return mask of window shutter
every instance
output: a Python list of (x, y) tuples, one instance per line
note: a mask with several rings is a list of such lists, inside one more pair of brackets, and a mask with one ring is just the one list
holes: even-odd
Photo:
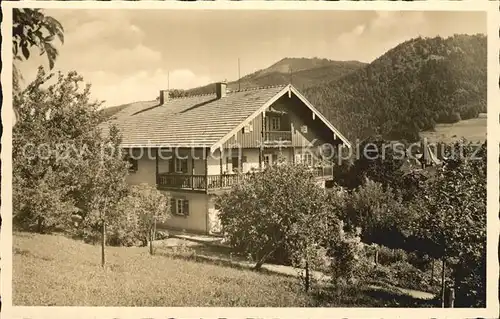
[(247, 161), (247, 157), (246, 156), (242, 156), (242, 163), (246, 163)]
[(187, 200), (183, 200), (183, 212), (185, 216), (188, 216), (189, 214), (189, 201)]
[(277, 162), (278, 156), (277, 154), (272, 154), (272, 159), (273, 163)]
[(187, 173), (188, 167), (188, 163), (187, 159), (185, 160), (181, 160), (181, 170), (183, 173)]
[(171, 212), (172, 214), (176, 214), (176, 209), (177, 211), (176, 204), (176, 200), (173, 198), (171, 198)]
[(171, 173), (175, 172), (175, 159), (173, 158), (169, 159), (168, 161), (169, 169), (168, 167), (169, 173)]

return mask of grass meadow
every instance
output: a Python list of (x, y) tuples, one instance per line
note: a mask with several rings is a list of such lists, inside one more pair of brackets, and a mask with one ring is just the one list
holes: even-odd
[(451, 124), (437, 124), (433, 131), (429, 131), (421, 132), (421, 136), (428, 139), (429, 142), (434, 143), (438, 142), (451, 143), (460, 140), (462, 137), (471, 142), (482, 142), (486, 141), (487, 123), (487, 118), (486, 114), (480, 114), (478, 118), (475, 118), (461, 121)]
[(186, 306), (249, 307), (368, 307), (389, 306), (394, 307), (431, 306), (431, 301), (423, 301), (386, 289), (373, 289), (362, 285), (350, 287), (340, 292), (330, 287), (318, 287), (307, 293), (303, 291), (298, 278), (266, 272), (261, 272), (214, 263), (192, 260), (159, 251), (153, 256), (149, 256), (147, 247), (107, 247), (107, 266), (103, 269), (100, 265), (100, 247), (88, 244), (59, 235), (43, 235), (16, 231), (13, 235), (13, 304), (17, 306), (128, 306), (163, 307)]

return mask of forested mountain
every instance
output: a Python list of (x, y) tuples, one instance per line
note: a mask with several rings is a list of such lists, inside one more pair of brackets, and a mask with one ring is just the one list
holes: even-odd
[(339, 79), (335, 79), (327, 83), (303, 89), (304, 95), (328, 117), (341, 131), (346, 133), (350, 139), (363, 138), (373, 135), (379, 135), (391, 139), (404, 139), (411, 141), (418, 139), (419, 131), (433, 129), (436, 123), (451, 123), (464, 119), (477, 117), (480, 112), (486, 112), (487, 64), (487, 42), (485, 35), (456, 35), (449, 38), (418, 38), (407, 41), (390, 50), (382, 56), (368, 65)]
[[(326, 59), (312, 58), (285, 58), (265, 69), (260, 70), (243, 77), (239, 81), (233, 81), (228, 83), (228, 90), (234, 90), (266, 86), (270, 86), (293, 83), (299, 90), (324, 83), (328, 83), (361, 68), (367, 64), (356, 61), (334, 61)], [(206, 94), (215, 92), (215, 87), (213, 83), (205, 86), (183, 91), (178, 89), (175, 93), (180, 95), (191, 94)]]

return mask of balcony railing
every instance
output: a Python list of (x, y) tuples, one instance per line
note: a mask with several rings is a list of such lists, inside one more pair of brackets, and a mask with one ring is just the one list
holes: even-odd
[(291, 143), (292, 137), (292, 132), (290, 131), (265, 131), (264, 134), (264, 138), (265, 142), (269, 143), (270, 142), (277, 142), (290, 141)]
[(168, 173), (164, 174), (158, 174), (157, 183), (160, 188), (169, 188), (197, 190), (218, 189), (230, 188), (234, 185), (250, 178), (257, 173), (235, 174), (209, 175), (203, 175), (171, 174)]
[(206, 189), (206, 175), (196, 175), (174, 174), (159, 174), (157, 180), (157, 184), (164, 187), (171, 188), (189, 189), (196, 190), (202, 190)]
[[(241, 174), (203, 175), (174, 174), (168, 173), (162, 173), (157, 176), (157, 184), (159, 188), (190, 190), (203, 191), (221, 189), (228, 189), (241, 182), (249, 179), (254, 175), (260, 173), (258, 172), (254, 172)], [(325, 166), (321, 167), (313, 167), (311, 168), (315, 176), (319, 178), (325, 177), (330, 178), (333, 176), (333, 168), (330, 166)]]

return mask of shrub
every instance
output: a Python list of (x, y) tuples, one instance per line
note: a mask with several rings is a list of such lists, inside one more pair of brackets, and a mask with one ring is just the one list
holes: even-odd
[(167, 196), (155, 188), (145, 184), (131, 186), (127, 195), (121, 201), (118, 206), (118, 213), (112, 224), (108, 229), (109, 233), (108, 237), (110, 244), (125, 246), (137, 245), (139, 243), (146, 245), (148, 241), (156, 239), (155, 231), (156, 223), (163, 223), (170, 218), (170, 202)]
[(403, 247), (404, 243), (404, 232), (408, 223), (412, 220), (412, 216), (404, 206), (401, 198), (393, 190), (390, 186), (385, 187), (381, 184), (367, 179), (364, 184), (353, 191), (346, 202), (343, 210), (341, 219), (346, 223), (347, 229), (352, 230), (358, 227), (361, 228), (361, 237), (364, 243), (376, 243), (392, 247)]
[(331, 260), (331, 275), (335, 284), (340, 285), (354, 283), (363, 278), (368, 264), (364, 255), (364, 247), (359, 236), (359, 232), (345, 232), (343, 229), (343, 223), (340, 223), (338, 233), (339, 231), (339, 237), (330, 240), (327, 253)]
[[(154, 234), (154, 239), (163, 239), (168, 238), (168, 233), (162, 231), (151, 233), (154, 229), (156, 223), (163, 223), (170, 217), (168, 197), (154, 188), (145, 184), (131, 186), (128, 190), (127, 195), (121, 199), (117, 205), (116, 210), (112, 215), (113, 217), (107, 228), (107, 233), (106, 244), (113, 246), (146, 246)], [(96, 243), (100, 238), (100, 227), (98, 223), (95, 224), (86, 224), (78, 230), (78, 235), (87, 242)]]
[(155, 240), (163, 240), (169, 238), (169, 233), (166, 231), (162, 230), (160, 231), (156, 231), (155, 234)]
[(438, 122), (443, 123), (455, 123), (461, 120), (461, 117), (459, 112), (450, 112), (448, 113), (444, 113), (440, 114), (439, 119), (438, 117)]
[(404, 250), (400, 249), (393, 249), (383, 246), (379, 246), (377, 250), (378, 250), (378, 262), (383, 265), (389, 265), (398, 262), (407, 261), (408, 257), (406, 252)]
[(412, 265), (404, 261), (400, 261), (390, 265), (390, 270), (394, 273), (394, 277), (396, 285), (407, 288), (413, 289), (424, 290), (428, 290), (429, 286), (429, 278), (421, 271)]

